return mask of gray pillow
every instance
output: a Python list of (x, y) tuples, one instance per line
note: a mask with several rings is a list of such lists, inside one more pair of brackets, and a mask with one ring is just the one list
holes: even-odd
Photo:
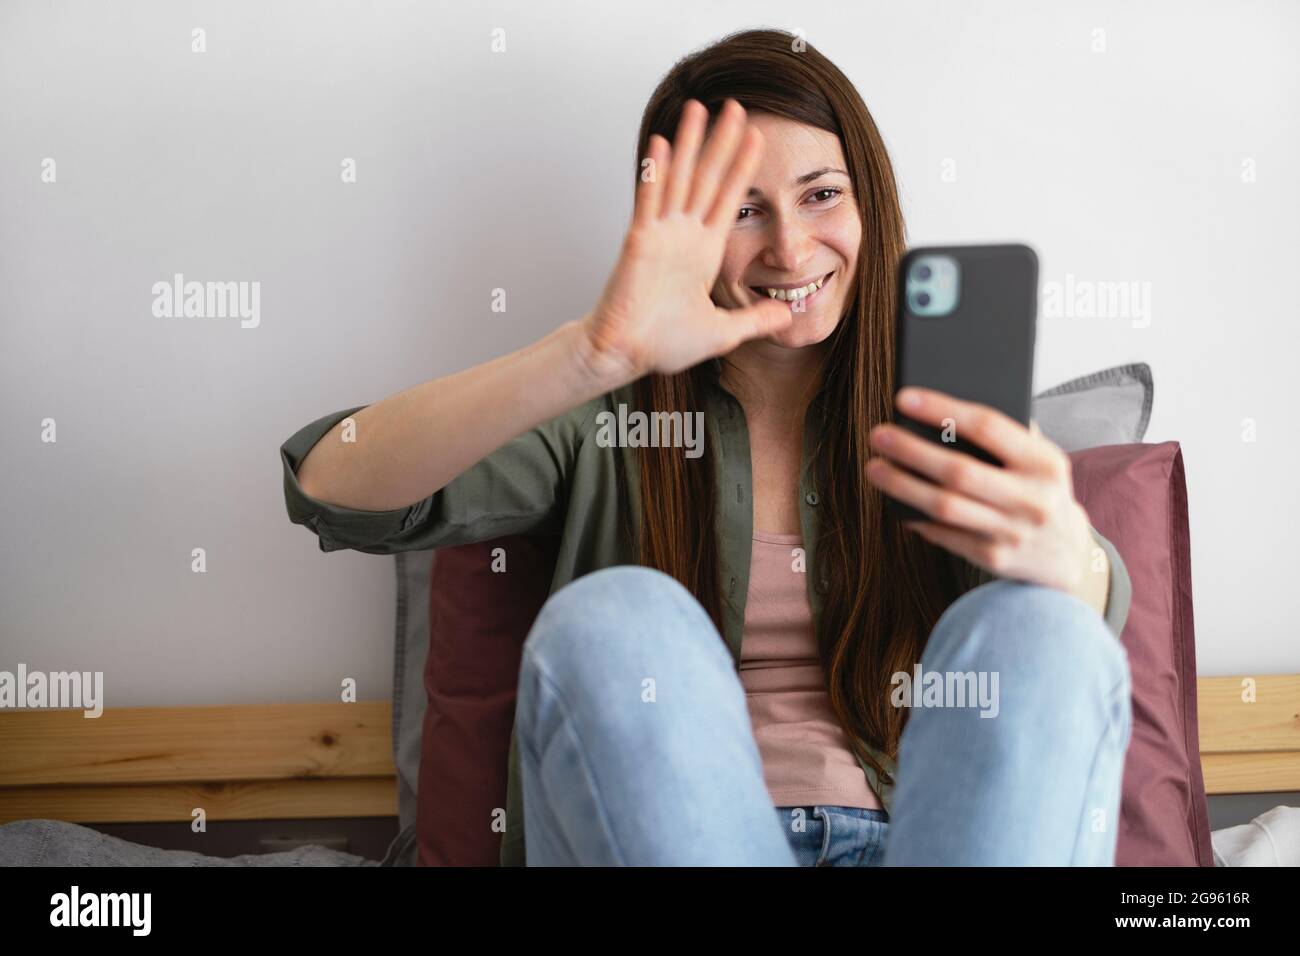
[(1036, 421), (1044, 435), (1067, 452), (1104, 445), (1142, 443), (1147, 429), (1153, 401), (1153, 381), (1150, 367), (1143, 362), (1103, 370), (1065, 382), (1035, 396), (1032, 403), (1031, 418)]

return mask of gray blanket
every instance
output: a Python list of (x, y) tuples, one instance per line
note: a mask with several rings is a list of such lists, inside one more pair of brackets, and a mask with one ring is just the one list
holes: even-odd
[(262, 866), (369, 866), (392, 865), (400, 847), (395, 843), (384, 863), (314, 845), (299, 847), (289, 851), (264, 854), (245, 854), (228, 858), (202, 855), (191, 851), (161, 849), (133, 843), (77, 824), (45, 819), (29, 819), (0, 826), (0, 866), (63, 866), (92, 867), (135, 866), (233, 867)]

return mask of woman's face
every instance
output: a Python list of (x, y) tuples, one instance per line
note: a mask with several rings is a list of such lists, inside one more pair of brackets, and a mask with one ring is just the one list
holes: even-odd
[(768, 288), (791, 289), (826, 280), (814, 294), (791, 304), (794, 320), (790, 327), (769, 340), (790, 349), (816, 344), (830, 336), (846, 310), (861, 237), (861, 216), (838, 137), (829, 132), (767, 113), (751, 112), (747, 117), (764, 133), (764, 148), (751, 192), (736, 213), (712, 299), (722, 307), (737, 308), (769, 296)]

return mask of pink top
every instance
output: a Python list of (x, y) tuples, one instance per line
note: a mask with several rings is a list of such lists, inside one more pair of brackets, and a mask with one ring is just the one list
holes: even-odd
[(775, 806), (834, 805), (864, 808), (882, 808), (878, 798), (871, 788), (830, 705), (817, 649), (801, 551), (801, 536), (754, 532), (739, 674), (746, 693), (754, 734), (761, 755), (765, 781)]

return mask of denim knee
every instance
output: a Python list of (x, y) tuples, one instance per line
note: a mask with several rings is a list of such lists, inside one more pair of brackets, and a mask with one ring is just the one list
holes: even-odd
[(963, 594), (944, 612), (931, 634), (921, 660), (925, 670), (982, 670), (1032, 675), (1041, 695), (1054, 700), (1074, 688), (1101, 695), (1117, 691), (1123, 707), (1128, 707), (1130, 674), (1126, 651), (1100, 615), (1082, 600), (1058, 589), (1026, 582), (1001, 579), (986, 583)]
[(676, 579), (656, 569), (631, 565), (606, 568), (580, 577), (554, 593), (543, 606), (524, 643), (524, 665), (543, 668), (548, 674), (573, 674), (594, 657), (600, 658), (603, 673), (621, 656), (630, 658), (639, 665), (659, 654), (679, 660), (699, 656), (701, 661), (733, 670), (730, 652), (702, 605)]

